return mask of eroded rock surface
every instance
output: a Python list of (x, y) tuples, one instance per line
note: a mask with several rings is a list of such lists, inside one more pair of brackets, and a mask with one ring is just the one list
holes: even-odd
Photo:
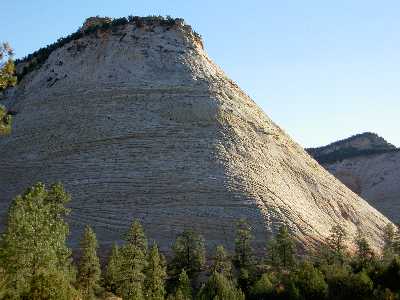
[(178, 26), (137, 26), (129, 24), (87, 35), (52, 52), (41, 68), (26, 75), (18, 87), (8, 91), (2, 103), (15, 112), (13, 134), (0, 140), (0, 201), (3, 220), (11, 199), (37, 181), (50, 182), (61, 181), (72, 195), (72, 215), (70, 219), (74, 246), (85, 224), (92, 224), (102, 245), (107, 245), (119, 239), (133, 218), (139, 218), (143, 223), (149, 238), (157, 240), (164, 251), (168, 248), (177, 234), (185, 228), (194, 228), (204, 235), (210, 247), (220, 243), (233, 248), (235, 222), (240, 218), (247, 218), (253, 226), (258, 249), (263, 249), (267, 236), (285, 222), (298, 241), (305, 245), (312, 245), (328, 236), (331, 226), (341, 222), (353, 236), (359, 227), (375, 248), (381, 246), (382, 229), (389, 221), (325, 170), (263, 113), (255, 103), (208, 58), (199, 39)]
[[(312, 155), (324, 165), (327, 170), (339, 179), (352, 190), (368, 201), (372, 206), (376, 208), (396, 223), (400, 223), (400, 150), (377, 135), (372, 133), (364, 133), (320, 148), (308, 149)], [(353, 155), (341, 156), (341, 154), (349, 154), (348, 148), (352, 149)], [(327, 159), (327, 158), (337, 157), (334, 161)]]

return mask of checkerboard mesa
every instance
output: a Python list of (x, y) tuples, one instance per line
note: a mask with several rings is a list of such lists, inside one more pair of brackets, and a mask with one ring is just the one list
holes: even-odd
[(176, 235), (189, 227), (203, 234), (210, 247), (221, 243), (232, 249), (237, 219), (246, 218), (250, 223), (256, 238), (256, 248), (263, 252), (266, 238), (284, 223), (301, 246), (315, 246), (326, 238), (332, 226), (340, 222), (353, 237), (360, 229), (374, 248), (379, 248), (382, 243), (382, 230), (389, 221), (327, 172), (262, 111), (208, 56), (198, 35), (180, 19), (140, 18), (132, 17), (85, 30), (53, 47), (50, 52), (43, 51), (18, 62), (20, 67), (36, 60), (37, 64), (22, 76), (17, 87), (8, 89), (2, 102), (14, 115), (12, 135), (0, 139), (0, 166), (0, 218), (4, 218), (11, 199), (36, 182), (61, 182), (72, 195), (70, 225), (73, 237), (78, 237), (87, 223), (96, 231), (101, 245), (107, 245), (119, 239), (134, 217), (140, 219), (150, 239), (157, 240), (162, 250), (168, 250)]

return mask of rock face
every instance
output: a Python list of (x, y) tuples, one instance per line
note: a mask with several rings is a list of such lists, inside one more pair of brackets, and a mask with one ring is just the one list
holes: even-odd
[(327, 170), (339, 179), (351, 189), (369, 202), (372, 206), (376, 208), (396, 223), (400, 223), (400, 150), (377, 135), (372, 133), (365, 133), (319, 148), (307, 149), (316, 159), (322, 163)]
[(50, 182), (61, 181), (72, 195), (70, 224), (73, 236), (72, 246), (87, 222), (94, 227), (103, 246), (119, 239), (133, 218), (139, 218), (143, 223), (149, 238), (157, 240), (163, 250), (168, 248), (177, 234), (186, 228), (194, 228), (205, 236), (209, 248), (221, 243), (232, 249), (235, 231), (235, 222), (240, 218), (247, 218), (253, 227), (258, 249), (263, 249), (266, 238), (282, 224), (287, 224), (296, 239), (304, 245), (313, 245), (328, 236), (331, 226), (341, 222), (352, 236), (360, 229), (375, 247), (380, 247), (382, 229), (389, 221), (325, 170), (263, 113), (257, 105), (208, 58), (198, 37), (179, 24), (170, 26), (154, 23), (139, 26), (131, 23), (85, 35), (53, 51), (40, 68), (26, 75), (18, 87), (7, 91), (6, 96), (1, 102), (15, 112), (13, 134), (0, 140), (0, 198), (2, 219), (12, 198), (37, 181)]

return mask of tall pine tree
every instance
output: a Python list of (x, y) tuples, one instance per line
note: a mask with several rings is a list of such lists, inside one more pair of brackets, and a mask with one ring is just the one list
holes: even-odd
[(356, 259), (360, 266), (364, 267), (369, 263), (372, 261), (375, 256), (374, 252), (373, 251), (365, 237), (360, 230), (359, 230), (355, 239), (356, 251)]
[(400, 255), (400, 244), (399, 233), (398, 229), (393, 226), (392, 224), (388, 224), (384, 229), (384, 239), (383, 256), (384, 260), (388, 262), (392, 260), (395, 256), (396, 255)]
[(100, 264), (97, 254), (98, 243), (94, 232), (91, 227), (87, 226), (85, 229), (81, 243), (81, 249), (82, 253), (79, 261), (78, 270), (77, 282), (78, 288), (81, 293), (83, 299), (89, 299), (87, 300), (95, 299), (95, 292), (99, 289), (99, 285), (101, 273)]
[(125, 236), (125, 241), (126, 241), (128, 245), (135, 246), (133, 247), (137, 248), (145, 254), (147, 253), (147, 247), (148, 247), (147, 243), (147, 239), (144, 232), (143, 228), (139, 221), (136, 218), (132, 223), (126, 235)]
[(286, 226), (281, 226), (275, 238), (270, 241), (267, 246), (268, 250), (267, 255), (267, 260), (269, 264), (275, 267), (278, 267), (286, 269), (291, 268), (295, 265), (295, 246)]
[(327, 239), (326, 242), (327, 245), (329, 250), (328, 255), (329, 255), (328, 260), (331, 263), (338, 263), (343, 264), (345, 260), (347, 247), (346, 248), (347, 232), (339, 223), (331, 228), (330, 234)]
[(244, 300), (245, 297), (241, 290), (236, 288), (233, 282), (225, 277), (222, 273), (214, 272), (209, 278), (205, 285), (201, 288), (196, 299), (201, 300), (228, 299), (231, 300)]
[(191, 300), (192, 298), (192, 289), (190, 280), (184, 268), (179, 275), (178, 282), (175, 294), (175, 299), (178, 300)]
[(213, 261), (212, 269), (212, 272), (217, 272), (224, 275), (226, 278), (231, 279), (232, 275), (232, 265), (231, 260), (229, 256), (222, 245), (218, 245), (216, 249)]
[(147, 266), (145, 272), (145, 294), (147, 300), (161, 300), (165, 298), (166, 290), (165, 292), (166, 269), (166, 265), (164, 264), (164, 260), (159, 252), (158, 248), (156, 244), (154, 244), (149, 253), (147, 261)]
[(177, 237), (173, 247), (174, 256), (172, 262), (172, 268), (173, 276), (177, 276), (184, 268), (188, 275), (192, 280), (200, 271), (204, 265), (205, 261), (205, 249), (204, 238), (199, 234), (191, 230), (186, 230)]
[(0, 256), (0, 267), (7, 275), (7, 286), (9, 297), (18, 299), (26, 297), (30, 299), (69, 299), (75, 292), (71, 284), (75, 278), (71, 262), (71, 250), (65, 245), (69, 230), (64, 218), (70, 211), (64, 206), (71, 200), (61, 184), (56, 184), (47, 189), (44, 184), (38, 183), (23, 194), (15, 198), (9, 210), (6, 229), (1, 239)]
[(253, 262), (254, 258), (253, 253), (254, 251), (251, 244), (254, 238), (251, 232), (251, 228), (248, 222), (244, 219), (240, 219), (237, 225), (237, 228), (235, 242), (235, 255), (234, 259), (235, 265), (239, 268), (246, 268), (250, 267)]
[(123, 299), (138, 300), (144, 300), (144, 281), (145, 279), (144, 270), (146, 266), (147, 242), (142, 226), (136, 219), (132, 224), (128, 232), (125, 237), (127, 243), (121, 248), (121, 257), (119, 267), (119, 273), (117, 287), (117, 294), (123, 297)]
[(114, 244), (112, 248), (111, 253), (109, 257), (104, 276), (105, 288), (109, 291), (113, 293), (116, 293), (120, 282), (121, 262), (122, 257), (121, 257), (119, 248), (117, 244)]

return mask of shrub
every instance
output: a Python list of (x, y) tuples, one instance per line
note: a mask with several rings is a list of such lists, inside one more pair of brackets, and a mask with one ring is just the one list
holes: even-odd
[(7, 112), (6, 108), (0, 105), (0, 136), (7, 135), (8, 135), (11, 133), (12, 123), (12, 116)]

